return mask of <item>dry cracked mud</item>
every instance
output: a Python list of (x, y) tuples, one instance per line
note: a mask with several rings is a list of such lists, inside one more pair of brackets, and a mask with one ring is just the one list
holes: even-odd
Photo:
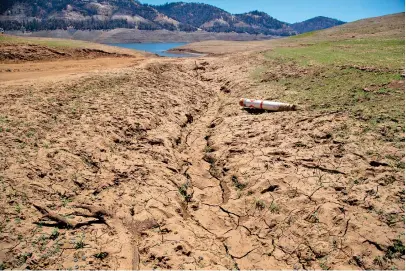
[[(402, 156), (401, 150), (394, 149), (389, 142), (378, 147), (371, 139), (357, 137), (357, 123), (342, 112), (318, 114), (306, 109), (293, 112), (259, 113), (242, 110), (237, 103), (241, 96), (260, 96), (263, 86), (250, 80), (250, 70), (262, 61), (262, 57), (246, 54), (220, 58), (182, 59), (149, 59), (136, 66), (109, 71), (98, 71), (75, 78), (48, 80), (9, 81), (1, 86), (0, 112), (2, 125), (1, 160), (1, 259), (6, 268), (152, 269), (260, 269), (379, 268), (378, 257), (384, 257), (403, 233), (403, 173), (381, 161), (375, 163), (368, 150), (379, 148), (379, 152)], [(35, 204), (67, 219), (71, 224), (42, 218)], [(81, 204), (101, 207), (105, 213), (96, 214), (77, 207)], [(339, 134), (342, 125), (352, 126), (353, 132), (346, 140)], [(401, 268), (405, 260), (393, 257), (391, 264)]]

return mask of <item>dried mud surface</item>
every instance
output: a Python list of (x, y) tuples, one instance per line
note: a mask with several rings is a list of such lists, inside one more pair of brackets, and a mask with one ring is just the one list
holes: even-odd
[[(266, 113), (243, 111), (238, 104), (240, 97), (263, 97), (266, 90), (263, 85), (252, 80), (249, 75), (263, 60), (260, 54), (247, 52), (242, 54), (192, 59), (146, 59), (135, 65), (119, 69), (88, 72), (76, 77), (58, 77), (52, 81), (39, 78), (23, 81), (9, 81), (0, 85), (0, 207), (0, 261), (5, 268), (55, 269), (59, 268), (100, 269), (383, 269), (404, 267), (404, 255), (399, 255), (398, 240), (404, 236), (404, 173), (372, 155), (370, 149), (404, 159), (404, 146), (398, 149), (391, 142), (377, 143), (375, 134), (363, 135), (357, 133), (361, 124), (341, 111), (320, 114), (306, 108), (293, 112)], [(350, 128), (350, 134), (344, 139), (339, 135), (344, 125)], [(304, 73), (292, 66), (290, 73)]]
[(104, 51), (105, 50), (90, 48), (52, 48), (45, 46), (34, 44), (21, 44), (17, 45), (14, 43), (0, 43), (0, 62), (7, 63), (31, 61), (63, 59), (91, 59), (99, 57), (127, 57), (130, 55), (121, 53)]

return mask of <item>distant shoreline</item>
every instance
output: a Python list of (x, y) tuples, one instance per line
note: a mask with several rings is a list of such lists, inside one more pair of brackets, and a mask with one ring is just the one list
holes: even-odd
[(23, 33), (20, 31), (7, 31), (6, 33), (8, 34), (27, 37), (39, 37), (58, 38), (80, 40), (101, 43), (146, 43), (151, 42), (155, 43), (164, 42), (195, 42), (211, 40), (242, 41), (267, 40), (281, 37), (278, 36), (270, 36), (261, 34), (255, 35), (244, 33), (237, 33), (233, 32), (229, 33), (218, 33), (202, 31), (188, 32), (177, 31), (159, 30), (150, 31), (146, 30), (128, 29), (123, 29), (122, 28), (104, 31), (102, 30), (50, 30)]
[(175, 47), (177, 48), (174, 48), (167, 50), (167, 52), (175, 54), (187, 54), (199, 56), (203, 56), (210, 55), (209, 53), (200, 52), (192, 49), (190, 49), (179, 47)]

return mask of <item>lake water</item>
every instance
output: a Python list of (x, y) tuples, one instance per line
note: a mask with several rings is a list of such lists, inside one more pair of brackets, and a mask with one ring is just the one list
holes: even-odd
[(177, 54), (166, 52), (167, 50), (187, 44), (188, 43), (135, 43), (123, 44), (120, 43), (116, 44), (108, 44), (115, 46), (130, 49), (149, 52), (152, 53), (167, 57), (194, 57), (198, 55), (190, 54)]

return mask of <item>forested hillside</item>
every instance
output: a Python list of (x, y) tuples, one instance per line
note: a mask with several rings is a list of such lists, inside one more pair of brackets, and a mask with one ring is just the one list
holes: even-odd
[(301, 33), (312, 31), (319, 30), (332, 27), (343, 24), (346, 22), (326, 17), (320, 16), (301, 22), (292, 24), (291, 26), (296, 32)]
[(280, 21), (263, 12), (257, 11), (234, 15), (215, 6), (199, 3), (188, 3), (178, 2), (155, 6), (141, 3), (135, 0), (50, 0), (1, 0), (0, 5), (0, 27), (6, 30), (14, 30), (33, 31), (63, 29), (79, 30), (103, 30), (119, 28), (133, 28), (143, 30), (155, 30), (164, 29), (172, 31), (196, 31), (203, 30), (211, 32), (230, 32), (284, 36), (330, 27), (344, 23), (344, 22), (324, 17), (317, 17), (301, 23), (291, 24)]

